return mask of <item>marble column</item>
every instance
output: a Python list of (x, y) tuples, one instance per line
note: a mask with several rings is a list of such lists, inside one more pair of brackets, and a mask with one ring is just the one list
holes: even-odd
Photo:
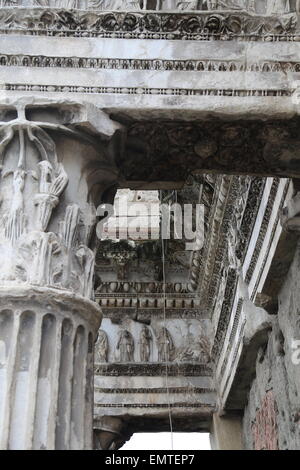
[(51, 117), (52, 107), (41, 110), (42, 121), (26, 119), (25, 107), (17, 106), (14, 120), (0, 122), (0, 348), (0, 449), (88, 449), (92, 447), (93, 389), (93, 359), (94, 343), (101, 318), (101, 311), (93, 299), (94, 251), (90, 248), (95, 220), (95, 208), (91, 199), (87, 167), (93, 172), (91, 160), (96, 161), (97, 152), (90, 142), (85, 142), (80, 133), (55, 121), (58, 115), (57, 110)]

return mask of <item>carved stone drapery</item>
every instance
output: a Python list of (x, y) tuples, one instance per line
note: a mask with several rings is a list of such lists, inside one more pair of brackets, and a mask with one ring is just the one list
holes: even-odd
[(108, 339), (107, 335), (104, 330), (99, 330), (98, 335), (98, 336), (95, 348), (95, 362), (98, 363), (103, 363), (107, 362), (108, 348)]

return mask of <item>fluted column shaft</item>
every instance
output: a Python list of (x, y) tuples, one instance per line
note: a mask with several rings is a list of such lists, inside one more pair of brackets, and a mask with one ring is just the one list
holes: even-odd
[(0, 289), (0, 345), (1, 350), (0, 373), (0, 441), (2, 449), (88, 449), (92, 447), (93, 379), (93, 347), (95, 332), (99, 324), (99, 311), (93, 302), (53, 289), (21, 286)]

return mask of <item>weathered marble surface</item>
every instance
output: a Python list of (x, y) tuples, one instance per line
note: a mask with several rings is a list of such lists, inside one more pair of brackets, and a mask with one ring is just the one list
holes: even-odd
[[(131, 124), (133, 131), (140, 120), (144, 120), (147, 132), (147, 122), (158, 119), (171, 120), (184, 121), (199, 121), (198, 131), (201, 135), (202, 120), (221, 119), (258, 119), (258, 129), (253, 126), (254, 137), (259, 138), (254, 147), (260, 149), (259, 153), (252, 152), (248, 143), (241, 153), (247, 155), (247, 159), (236, 158), (227, 162), (228, 170), (252, 172), (259, 170), (261, 175), (288, 175), (285, 146), (290, 145), (290, 158), (297, 160), (296, 139), (292, 136), (285, 142), (285, 130), (260, 138), (261, 127), (260, 120), (294, 119), (299, 113), (298, 97), (300, 61), (298, 44), (293, 41), (278, 41), (264, 33), (265, 40), (247, 41), (238, 38), (228, 41), (218, 39), (213, 41), (191, 39), (189, 35), (185, 40), (115, 38), (111, 37), (62, 37), (60, 28), (58, 37), (49, 37), (24, 35), (21, 43), (18, 36), (10, 34), (3, 39), (0, 61), (0, 96), (2, 100), (12, 97), (19, 99), (25, 95), (39, 98), (48, 95), (59, 101), (66, 99), (82, 103), (88, 102), (106, 110), (115, 118)], [(183, 164), (176, 171), (177, 180), (185, 179), (187, 169), (226, 172), (226, 165), (214, 157), (214, 146), (211, 141), (219, 130), (209, 129), (203, 143), (192, 142), (196, 150), (186, 166), (186, 156), (182, 156)], [(263, 156), (261, 150), (269, 138), (271, 147), (275, 137), (282, 138), (282, 161), (280, 166), (270, 145)], [(168, 180), (174, 184), (175, 177), (167, 169), (152, 175), (153, 181)], [(131, 157), (129, 148), (129, 166), (135, 165), (137, 170), (146, 169), (136, 161), (139, 156), (135, 152)], [(135, 175), (136, 185), (142, 182), (146, 185), (149, 179), (147, 170), (147, 179), (142, 175)], [(236, 138), (232, 140), (233, 146), (237, 145), (237, 134), (245, 132), (234, 125)], [(162, 167), (170, 156), (162, 154)], [(283, 32), (282, 38), (288, 38), (289, 32)], [(162, 138), (168, 138), (167, 128)], [(18, 35), (29, 28), (19, 29)], [(131, 184), (128, 177), (125, 187)], [(155, 125), (148, 135), (155, 132)], [(298, 171), (294, 165), (292, 174)], [(231, 148), (229, 154), (236, 154)]]
[[(167, 384), (172, 390), (175, 429), (207, 430), (217, 406), (222, 414), (230, 402), (241, 412), (249, 386), (252, 390), (244, 421), (247, 448), (298, 447), (297, 371), (288, 363), (289, 342), (298, 324), (294, 319), (296, 287), (291, 280), (281, 295), (279, 322), (286, 344), (274, 326), (266, 352), (259, 352), (259, 361), (254, 365), (257, 351), (252, 340), (269, 329), (268, 315), (255, 325), (245, 317), (254, 310), (243, 308), (243, 302), (264, 302), (263, 289), (281, 237), (280, 216), (293, 191), (289, 181), (274, 176), (299, 176), (299, 30), (298, 1), (235, 2), (161, 2), (157, 11), (146, 12), (141, 9), (156, 8), (156, 3), (123, 2), (105, 3), (41, 2), (31, 6), (2, 1), (0, 15), (1, 48), (0, 69), (1, 127), (0, 252), (5, 261), (0, 268), (1, 287), (0, 376), (3, 404), (0, 410), (1, 448), (87, 448), (91, 446), (91, 390), (93, 345), (101, 314), (93, 299), (94, 246), (93, 241), (94, 207), (103, 200), (112, 202), (117, 187), (137, 189), (172, 189), (181, 187), (189, 173), (217, 172), (231, 176), (203, 177), (209, 237), (201, 255), (193, 253), (189, 261), (180, 253), (167, 273), (166, 326), (163, 317), (161, 268), (143, 260), (138, 271), (133, 251), (109, 254), (116, 265), (103, 263), (97, 293), (105, 317), (96, 347), (96, 377), (95, 426), (100, 448), (117, 447), (136, 430), (168, 428)], [(232, 386), (250, 357), (260, 383), (248, 381), (241, 401), (234, 401)], [(298, 228), (296, 200), (283, 215), (284, 229)], [(56, 344), (66, 348), (68, 362), (50, 354)], [(276, 410), (288, 407), (288, 415), (277, 421)], [(262, 176), (268, 179), (232, 176), (232, 172)], [(24, 395), (26, 414), (20, 407), (20, 394)], [(27, 294), (26, 311), (19, 306)], [(286, 323), (283, 309), (292, 313)], [(126, 260), (132, 265), (127, 279)], [(165, 381), (167, 359), (169, 382)], [(273, 374), (267, 378), (267, 365)]]
[[(38, 103), (31, 99), (2, 105), (0, 128), (0, 217), (1, 221), (0, 240), (0, 326), (0, 387), (1, 393), (0, 420), (0, 449), (87, 449), (92, 447), (93, 375), (93, 346), (101, 318), (101, 310), (94, 300), (93, 276), (94, 272), (93, 229), (96, 221), (94, 203), (91, 197), (94, 182), (90, 183), (90, 175), (99, 165), (99, 142), (95, 150), (93, 139), (81, 130), (69, 128), (63, 124), (78, 118), (77, 125), (88, 113), (75, 106), (61, 108), (60, 104), (47, 101)], [(104, 118), (102, 131), (109, 139), (114, 124), (109, 128)], [(95, 124), (96, 112), (89, 124)], [(90, 168), (86, 170), (86, 163), (90, 158)], [(85, 119), (83, 129), (88, 124)]]
[[(299, 449), (300, 444), (299, 423), (299, 363), (297, 362), (299, 355), (297, 347), (293, 346), (293, 342), (299, 341), (299, 334), (298, 287), (299, 251), (298, 247), (290, 270), (283, 288), (280, 292), (278, 314), (274, 319), (275, 323), (266, 348), (260, 349), (256, 366), (256, 376), (249, 394), (249, 401), (245, 410), (244, 423), (244, 441), (247, 449), (262, 448), (286, 450)], [(256, 431), (256, 426), (262, 421), (260, 435)]]
[[(250, 302), (256, 302), (258, 294), (262, 292), (270, 267), (274, 255), (282, 232), (282, 228), (280, 219), (281, 211), (293, 194), (293, 185), (287, 180), (267, 179), (262, 189), (261, 199), (256, 215), (247, 252), (243, 260), (242, 271), (238, 278), (233, 278), (231, 286), (235, 286), (234, 296), (228, 304), (221, 311), (214, 350), (216, 355), (216, 376), (219, 383), (220, 400), (222, 408), (242, 409), (245, 404), (246, 397), (244, 393), (247, 388), (242, 386), (245, 380), (251, 383), (255, 366), (257, 350), (260, 341), (265, 342), (264, 338), (268, 331), (268, 315), (265, 311), (260, 312)], [(260, 332), (252, 328), (252, 334), (247, 340), (247, 331), (257, 315), (266, 327), (255, 341), (255, 335)], [(251, 336), (253, 337), (254, 345), (251, 352)], [(223, 336), (222, 347), (220, 341)], [(279, 295), (277, 290), (274, 296)], [(250, 357), (253, 352), (254, 357)]]

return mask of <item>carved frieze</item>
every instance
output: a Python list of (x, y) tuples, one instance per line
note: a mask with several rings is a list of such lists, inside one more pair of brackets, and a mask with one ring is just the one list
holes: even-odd
[(174, 319), (178, 318), (183, 319), (201, 319), (207, 317), (207, 312), (200, 309), (186, 309), (182, 307), (175, 309), (170, 308), (165, 310), (163, 308), (159, 308), (155, 309), (151, 308), (144, 309), (137, 313), (137, 308), (116, 307), (112, 308), (108, 308), (102, 307), (101, 309), (105, 317), (111, 319), (112, 323), (120, 324), (125, 314), (127, 318), (134, 320), (141, 317), (145, 322), (150, 323), (150, 319), (163, 319), (165, 315), (167, 319)]
[(181, 375), (185, 377), (192, 376), (190, 377), (205, 376), (211, 376), (212, 370), (210, 366), (203, 364), (169, 363), (167, 364), (151, 363), (120, 364), (113, 363), (111, 364), (104, 365), (97, 364), (95, 367), (95, 373), (101, 376), (149, 376), (158, 376), (163, 377), (166, 373), (166, 366), (168, 371), (168, 376), (177, 376)]
[[(106, 295), (117, 294), (121, 295), (123, 294), (127, 295), (134, 294), (143, 294), (144, 297), (151, 294), (160, 294), (165, 291), (169, 293), (179, 294), (188, 294), (192, 292), (191, 287), (188, 282), (167, 282), (165, 288), (162, 282), (151, 280), (147, 282), (123, 280), (124, 281), (106, 281), (101, 283), (97, 288), (96, 295), (102, 296)], [(109, 258), (113, 258), (113, 255), (108, 253), (106, 256)], [(102, 266), (98, 265), (100, 270), (101, 272)]]
[(3, 0), (0, 7), (45, 7), (75, 9), (92, 9), (96, 11), (112, 11), (119, 10), (123, 11), (140, 10), (149, 10), (153, 9), (158, 10), (187, 10), (206, 11), (227, 10), (236, 11), (241, 10), (253, 13), (260, 11), (269, 15), (288, 14), (296, 8), (290, 0), (192, 0), (161, 0), (155, 4), (149, 5), (147, 0), (140, 1), (138, 0)]
[(160, 59), (103, 58), (91, 57), (73, 57), (51, 56), (28, 55), (18, 54), (14, 55), (10, 54), (2, 54), (0, 57), (0, 66), (18, 66), (40, 68), (50, 68), (55, 67), (59, 68), (92, 69), (133, 70), (179, 71), (210, 72), (228, 72), (245, 71), (262, 72), (266, 73), (271, 72), (300, 72), (300, 61), (261, 60), (252, 62), (248, 60), (247, 62), (240, 60), (218, 60), (207, 58), (200, 60), (191, 59), (187, 60), (178, 60), (170, 59), (166, 60)]
[(247, 242), (249, 241), (249, 234), (251, 234), (255, 223), (257, 213), (265, 185), (265, 179), (256, 177), (252, 179), (248, 195), (246, 206), (244, 212), (243, 217), (240, 228), (240, 235), (237, 248), (237, 255), (239, 259), (243, 260), (246, 253)]
[(297, 13), (275, 13), (273, 9), (269, 16), (261, 15), (255, 15), (241, 11), (230, 12), (218, 11), (186, 12), (161, 12), (157, 11), (147, 12), (110, 12), (75, 10), (67, 10), (43, 8), (35, 8), (30, 10), (30, 16), (25, 8), (14, 9), (2, 8), (0, 18), (0, 29), (2, 34), (12, 31), (17, 31), (35, 35), (90, 37), (113, 37), (131, 39), (178, 39), (201, 40), (216, 39), (231, 40), (236, 39), (247, 40), (260, 40), (273, 41), (279, 38), (283, 40), (295, 40), (299, 35), (297, 26), (298, 18)]
[(199, 394), (213, 392), (215, 389), (208, 388), (204, 388), (191, 386), (185, 387), (168, 387), (168, 389), (165, 387), (161, 387), (157, 388), (153, 387), (145, 388), (103, 388), (95, 386), (95, 391), (100, 393), (111, 394), (121, 394), (125, 393), (132, 394), (139, 394), (154, 393), (159, 394), (164, 393), (168, 393), (168, 392), (176, 394), (184, 393), (195, 394)]
[(175, 402), (170, 404), (166, 403), (96, 403), (94, 408), (123, 408), (127, 409), (138, 408), (144, 409), (151, 408), (167, 409), (171, 408), (174, 409), (178, 408), (189, 409), (202, 409), (206, 414), (208, 413), (210, 414), (214, 412), (216, 408), (215, 405), (206, 404), (197, 402), (193, 403), (185, 402)]
[(164, 314), (159, 317), (150, 314), (146, 319), (142, 310), (138, 317), (130, 316), (125, 311), (120, 314), (119, 321), (108, 317), (104, 311), (104, 318), (96, 345), (95, 363), (135, 363), (164, 364), (173, 362), (190, 364), (194, 363), (209, 364), (211, 359), (211, 341), (210, 336), (211, 328), (210, 319), (192, 318), (181, 316), (179, 311), (177, 316), (164, 322)]
[(211, 355), (211, 349), (210, 338), (201, 331), (200, 330), (200, 334), (195, 338), (191, 333), (188, 337), (185, 345), (178, 354), (176, 360), (186, 362), (192, 362), (209, 363)]

